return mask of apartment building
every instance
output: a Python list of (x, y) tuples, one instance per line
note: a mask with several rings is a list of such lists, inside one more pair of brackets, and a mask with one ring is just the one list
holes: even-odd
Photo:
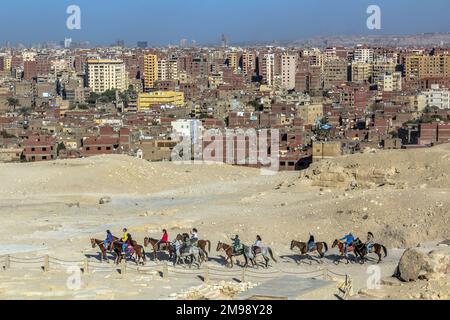
[(148, 54), (144, 56), (144, 88), (146, 89), (150, 89), (154, 88), (154, 84), (157, 79), (158, 81), (158, 59), (157, 55), (152, 54)]
[(117, 90), (122, 91), (127, 89), (127, 77), (124, 64), (122, 60), (95, 59), (91, 59), (87, 61), (87, 83), (90, 90), (96, 93), (102, 93), (108, 90), (116, 89)]
[(296, 54), (292, 54), (286, 53), (281, 56), (281, 84), (283, 88), (287, 90), (291, 90), (295, 89), (295, 80), (297, 64), (297, 56)]
[(436, 77), (450, 77), (450, 55), (446, 54), (426, 55), (413, 54), (403, 57), (404, 73), (405, 78), (407, 81), (412, 80), (420, 80), (425, 78)]
[(185, 101), (183, 92), (171, 91), (155, 91), (148, 93), (140, 93), (138, 97), (138, 110), (144, 110), (156, 106), (169, 105), (173, 105), (179, 107), (184, 106)]

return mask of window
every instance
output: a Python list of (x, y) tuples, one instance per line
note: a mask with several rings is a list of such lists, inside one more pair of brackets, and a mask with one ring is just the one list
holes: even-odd
[(42, 151), (47, 151), (47, 149), (48, 148), (44, 147), (43, 146)]
[(111, 149), (111, 147), (106, 147), (106, 150), (110, 151)]
[(42, 156), (42, 160), (47, 160), (47, 156)]
[(97, 150), (100, 151), (101, 151), (102, 148), (101, 147), (97, 147)]
[(35, 150), (35, 148), (31, 148), (31, 151), (34, 152)]
[(90, 151), (90, 147), (86, 147), (86, 151)]

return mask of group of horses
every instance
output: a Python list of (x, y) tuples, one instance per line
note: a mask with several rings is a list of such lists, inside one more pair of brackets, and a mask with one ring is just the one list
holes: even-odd
[[(144, 246), (140, 245), (133, 239), (131, 248), (124, 254), (122, 244), (118, 238), (114, 237), (114, 241), (106, 248), (103, 240), (91, 239), (92, 248), (99, 247), (102, 259), (108, 261), (107, 252), (114, 252), (116, 256), (115, 263), (120, 264), (127, 255), (137, 263), (145, 264), (146, 258), (145, 248), (150, 247), (153, 252), (154, 260), (158, 260), (157, 253), (160, 252), (168, 253), (169, 259), (173, 261), (174, 266), (181, 263), (185, 263), (191, 267), (195, 262), (200, 269), (202, 263), (209, 260), (209, 255), (211, 251), (211, 241), (207, 240), (198, 240), (196, 245), (185, 245), (181, 247), (178, 254), (172, 242), (162, 242), (159, 240), (148, 237), (144, 238)], [(265, 262), (265, 266), (267, 269), (271, 258), (276, 264), (278, 262), (274, 257), (273, 250), (269, 247), (264, 247), (256, 248), (242, 244), (239, 248), (235, 248), (231, 245), (219, 241), (217, 245), (216, 252), (225, 252), (225, 259), (229, 267), (233, 267), (233, 258), (241, 256), (245, 259), (245, 263), (244, 267), (247, 267), (250, 261), (253, 267), (257, 266), (257, 258), (262, 257)], [(382, 260), (382, 252), (387, 257), (387, 250), (385, 246), (375, 243), (369, 251), (367, 244), (358, 238), (348, 248), (347, 253), (352, 253), (358, 258), (363, 265), (367, 259), (368, 254), (373, 253), (377, 254), (379, 264)], [(301, 242), (293, 240), (290, 246), (291, 250), (298, 249), (302, 256), (317, 252), (320, 259), (324, 258), (325, 254), (328, 250), (328, 246), (326, 242), (316, 242), (313, 246), (309, 246), (307, 242)], [(349, 261), (348, 257), (345, 253), (345, 244), (337, 239), (333, 243), (332, 248), (337, 247), (340, 253), (340, 259), (345, 258), (348, 265)], [(189, 241), (189, 235), (185, 233), (177, 235), (176, 240), (185, 243)]]
[[(345, 253), (345, 243), (337, 239), (333, 241), (332, 248), (337, 247), (339, 251), (340, 255), (340, 259), (345, 258), (347, 264), (349, 264), (348, 253), (353, 252), (356, 258), (359, 258), (361, 264), (364, 264), (367, 260), (367, 256), (371, 253), (375, 253), (378, 257), (378, 265), (382, 260), (382, 252), (386, 258), (387, 256), (387, 250), (385, 246), (377, 243), (374, 243), (370, 250), (367, 243), (363, 243), (358, 237), (347, 249), (347, 256)], [(293, 240), (291, 243), (291, 250), (298, 248), (302, 256), (311, 253), (318, 252), (320, 259), (324, 258), (325, 254), (328, 250), (328, 246), (326, 242), (316, 242), (313, 246), (309, 247), (307, 243)]]

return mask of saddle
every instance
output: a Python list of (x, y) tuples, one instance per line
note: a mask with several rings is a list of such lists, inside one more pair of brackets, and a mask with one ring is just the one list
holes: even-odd
[(253, 253), (256, 255), (258, 255), (262, 253), (262, 251), (260, 247), (253, 247)]

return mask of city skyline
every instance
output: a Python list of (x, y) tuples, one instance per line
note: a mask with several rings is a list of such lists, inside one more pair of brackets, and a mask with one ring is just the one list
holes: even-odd
[[(101, 0), (91, 3), (85, 0), (73, 1), (59, 1), (52, 6), (44, 6), (29, 0), (5, 3), (0, 16), (0, 28), (8, 31), (0, 33), (0, 44), (9, 41), (12, 45), (21, 43), (27, 46), (50, 41), (60, 41), (71, 37), (75, 42), (88, 41), (94, 46), (109, 45), (120, 39), (125, 40), (125, 45), (133, 46), (139, 41), (147, 41), (150, 46), (163, 46), (177, 44), (183, 39), (193, 40), (200, 45), (219, 45), (221, 35), (226, 34), (232, 43), (255, 42), (288, 41), (302, 40), (318, 36), (357, 35), (398, 35), (417, 34), (434, 32), (445, 33), (450, 31), (450, 22), (445, 17), (445, 13), (450, 7), (450, 3), (443, 0), (433, 0), (428, 2), (399, 0), (394, 3), (385, 0), (375, 1), (361, 1), (347, 0), (338, 2), (329, 0), (323, 0), (314, 2), (286, 0), (278, 2), (248, 0), (244, 3), (232, 0), (225, 2), (213, 2), (198, 0), (185, 1), (175, 0), (169, 4), (159, 2), (155, 3), (142, 0), (129, 0), (126, 5), (116, 2), (111, 3)], [(382, 19), (381, 30), (369, 30), (365, 24), (369, 15), (366, 11), (368, 6), (374, 4), (380, 6)], [(81, 30), (69, 30), (66, 26), (67, 15), (66, 10), (69, 5), (78, 5), (81, 10)], [(11, 17), (20, 17), (20, 23), (11, 28)]]

